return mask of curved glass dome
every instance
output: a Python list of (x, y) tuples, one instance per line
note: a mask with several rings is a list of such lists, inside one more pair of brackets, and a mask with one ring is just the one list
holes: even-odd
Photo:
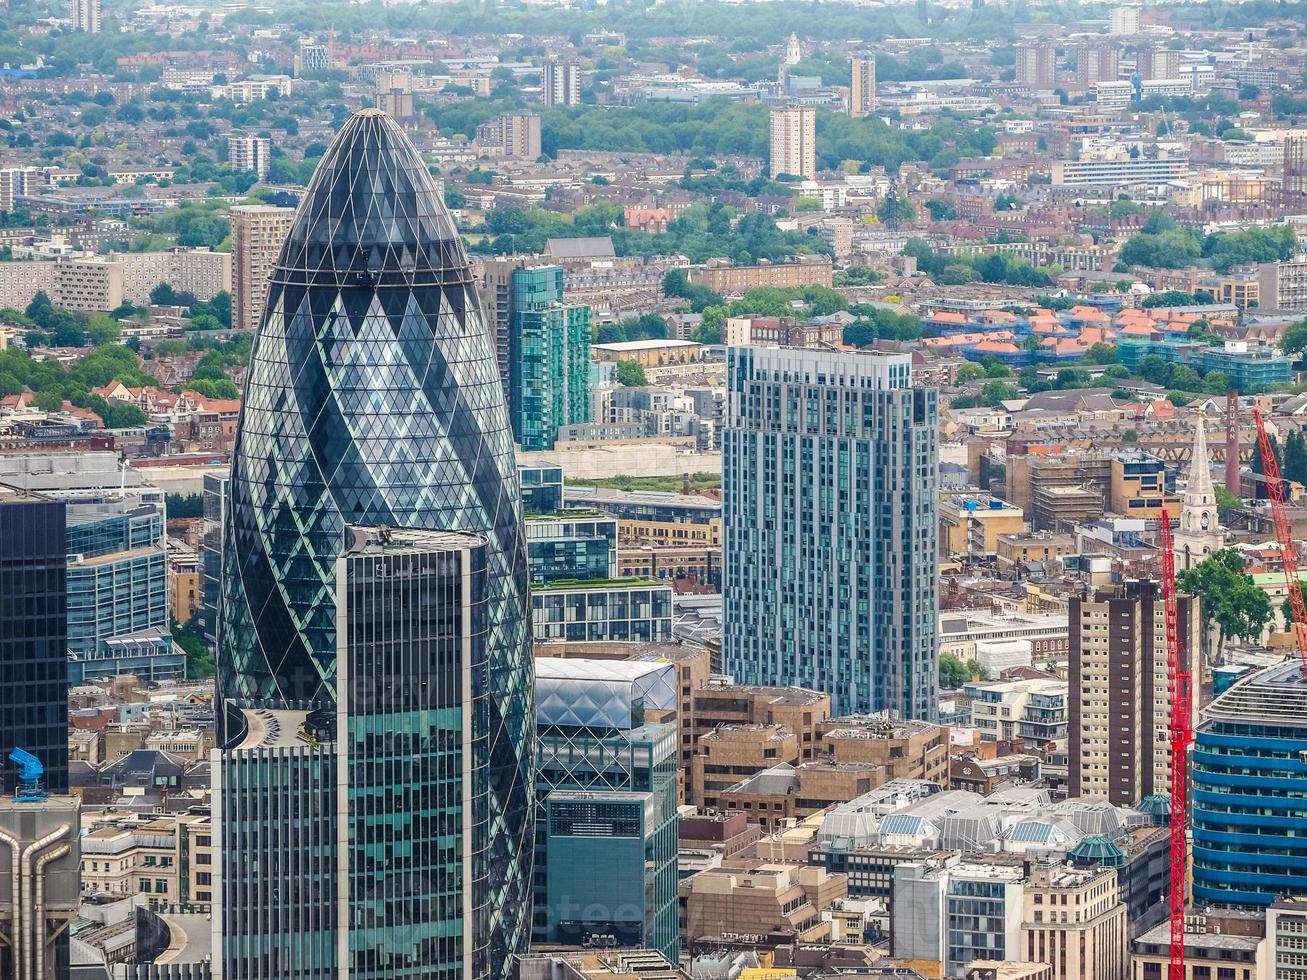
[(486, 757), (464, 760), (480, 786), (474, 804), (488, 843), (475, 856), (476, 887), (488, 888), (484, 940), (490, 962), (507, 963), (506, 952), (521, 948), (528, 916), (530, 746), (533, 742), (526, 561), (513, 445), (494, 352), (482, 319), (467, 258), (427, 167), (403, 131), (384, 113), (366, 109), (351, 117), (326, 152), (307, 190), (270, 279), (264, 313), (254, 341), (232, 461), (219, 637), (219, 684), (227, 704), (305, 708), (332, 704), (336, 695), (335, 565), (347, 524), (474, 532), (488, 540), (486, 586), (488, 670), (474, 680), (473, 725)]

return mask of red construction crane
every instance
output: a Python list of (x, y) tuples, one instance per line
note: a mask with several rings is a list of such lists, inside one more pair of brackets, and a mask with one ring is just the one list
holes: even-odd
[(1171, 709), (1169, 729), (1171, 810), (1170, 817), (1170, 954), (1168, 980), (1185, 980), (1185, 926), (1187, 862), (1187, 784), (1188, 748), (1192, 741), (1192, 673), (1186, 662), (1180, 635), (1172, 534), (1169, 517), (1163, 512), (1161, 523), (1162, 586), (1166, 628), (1168, 682), (1171, 689)]
[(1252, 411), (1256, 424), (1263, 474), (1267, 487), (1277, 539), (1279, 545), (1291, 612), (1292, 625), (1300, 658), (1307, 673), (1307, 604), (1304, 600), (1290, 525), (1285, 510), (1285, 485), (1280, 474), (1278, 462), (1269, 440), (1261, 411), (1254, 407)]

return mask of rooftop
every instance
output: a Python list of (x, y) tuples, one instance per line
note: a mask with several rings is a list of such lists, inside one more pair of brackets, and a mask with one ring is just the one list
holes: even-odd
[(694, 341), (674, 339), (645, 339), (643, 340), (627, 341), (590, 345), (594, 348), (614, 352), (634, 352), (679, 347), (701, 347), (705, 345)]
[(1307, 681), (1304, 677), (1304, 669), (1297, 657), (1245, 676), (1203, 709), (1204, 721), (1274, 724), (1307, 727)]

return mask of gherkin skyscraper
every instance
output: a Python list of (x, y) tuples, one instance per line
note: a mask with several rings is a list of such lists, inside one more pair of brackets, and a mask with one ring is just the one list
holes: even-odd
[(366, 109), (352, 116), (321, 159), (279, 256), (254, 342), (232, 464), (224, 544), (218, 662), (222, 748), (214, 779), (223, 861), (214, 917), (220, 971), (228, 980), (422, 977), (504, 978), (528, 934), (533, 721), (525, 548), (512, 438), (495, 358), (460, 240), (426, 167), (403, 131), (383, 113)]

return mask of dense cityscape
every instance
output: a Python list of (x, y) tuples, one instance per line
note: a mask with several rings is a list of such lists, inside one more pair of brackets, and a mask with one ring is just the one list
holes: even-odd
[(452, 0), (448, 2), (9, 0), (0, 7), (0, 980), (1236, 980), (1307, 980), (1307, 491), (1307, 2), (1098, 2), (1027, 0)]

